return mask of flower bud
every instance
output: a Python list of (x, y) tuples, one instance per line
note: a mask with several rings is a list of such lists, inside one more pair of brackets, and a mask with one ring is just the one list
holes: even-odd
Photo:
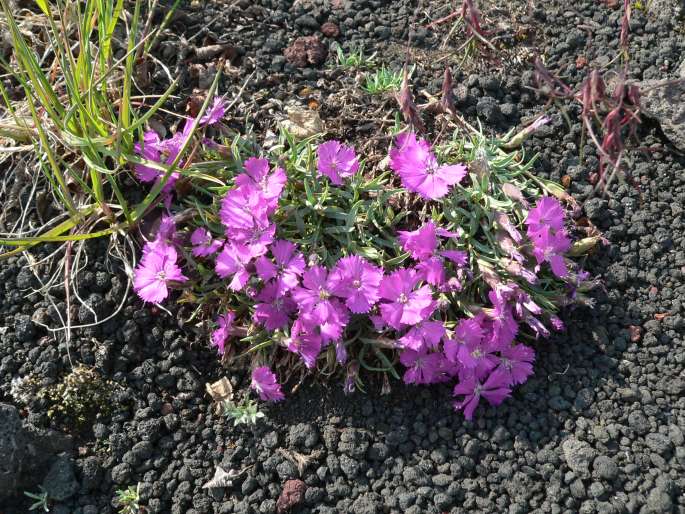
[(601, 239), (601, 236), (595, 236), (591, 237), (587, 237), (574, 242), (569, 250), (568, 255), (575, 257), (585, 255), (595, 248)]

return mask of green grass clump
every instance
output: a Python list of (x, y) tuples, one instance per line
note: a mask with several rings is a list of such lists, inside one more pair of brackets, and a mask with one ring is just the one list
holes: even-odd
[(375, 53), (369, 56), (365, 56), (363, 48), (353, 48), (346, 54), (340, 45), (336, 47), (336, 65), (344, 69), (352, 69), (369, 68), (375, 65)]
[[(141, 205), (131, 206), (124, 194), (121, 181), (129, 172), (130, 162), (141, 162), (134, 152), (134, 145), (141, 137), (146, 123), (168, 99), (177, 82), (150, 103), (146, 97), (135, 96), (134, 80), (140, 63), (158, 31), (164, 27), (169, 15), (157, 30), (150, 31), (141, 14), (142, 0), (135, 1), (132, 15), (128, 16), (122, 0), (111, 1), (93, 0), (58, 0), (54, 3), (38, 0), (42, 48), (37, 47), (36, 38), (29, 40), (23, 27), (24, 20), (13, 11), (8, 0), (0, 0), (8, 35), (13, 45), (12, 58), (0, 61), (0, 66), (15, 82), (24, 96), (17, 101), (0, 82), (0, 91), (5, 109), (0, 124), (0, 135), (23, 145), (30, 153), (28, 172), (42, 175), (44, 182), (40, 184), (64, 210), (28, 236), (11, 234), (0, 234), (0, 246), (15, 248), (0, 254), (5, 257), (18, 253), (38, 243), (76, 241), (122, 232), (134, 226), (160, 194), (149, 194)], [(143, 107), (146, 113), (139, 116), (134, 104)]]
[(363, 90), (368, 93), (374, 95), (380, 94), (393, 91), (399, 91), (402, 83), (403, 76), (401, 71), (393, 71), (384, 66), (372, 73), (367, 75)]

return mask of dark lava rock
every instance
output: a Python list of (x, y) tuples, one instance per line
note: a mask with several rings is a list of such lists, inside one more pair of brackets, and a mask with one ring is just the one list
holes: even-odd
[(68, 455), (64, 454), (58, 457), (52, 465), (42, 484), (43, 489), (48, 493), (48, 497), (57, 501), (64, 501), (76, 493), (79, 488), (79, 484), (75, 477), (73, 461)]
[(319, 442), (319, 434), (316, 427), (311, 424), (298, 424), (291, 427), (290, 429), (288, 438), (291, 445), (303, 448), (313, 448)]
[(304, 14), (295, 20), (295, 25), (299, 27), (309, 29), (313, 31), (317, 30), (319, 28), (319, 24), (316, 19), (312, 16), (308, 14)]
[(504, 119), (500, 107), (494, 98), (487, 96), (480, 99), (476, 105), (476, 109), (478, 116), (484, 118), (489, 123), (495, 125), (501, 123)]
[(35, 326), (32, 321), (30, 316), (26, 315), (19, 315), (15, 317), (15, 322), (14, 327), (15, 331), (15, 335), (18, 340), (24, 342), (28, 342), (32, 340), (35, 334)]
[(16, 408), (7, 404), (0, 404), (0, 499), (12, 496), (16, 493), (19, 482), (22, 465), (22, 458), (25, 453), (26, 438), (20, 417)]
[(315, 36), (304, 36), (298, 38), (288, 47), (284, 51), (284, 55), (287, 61), (296, 66), (302, 68), (306, 67), (310, 65), (319, 66), (324, 63), (328, 54), (328, 48)]
[(112, 468), (111, 473), (112, 481), (117, 484), (124, 485), (129, 481), (131, 474), (131, 466), (126, 463), (121, 463)]

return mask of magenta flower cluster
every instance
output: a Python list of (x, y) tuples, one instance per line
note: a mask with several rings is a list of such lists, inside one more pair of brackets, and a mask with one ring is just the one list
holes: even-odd
[[(156, 131), (152, 130), (144, 132), (142, 144), (137, 142), (134, 146), (134, 151), (146, 160), (167, 165), (171, 165), (175, 160), (186, 142), (191, 136), (192, 129), (195, 119), (190, 118), (185, 121), (182, 131), (175, 133), (172, 137), (162, 140)], [(204, 127), (218, 123), (225, 114), (226, 103), (222, 97), (216, 97), (208, 109), (205, 115), (198, 120), (198, 126)], [(141, 182), (159, 182), (164, 175), (163, 169), (142, 164), (134, 164), (134, 171)], [(162, 190), (165, 203), (169, 206), (174, 185), (179, 177), (179, 172), (173, 171)]]
[[(301, 360), (307, 368), (314, 368), (321, 353), (331, 345), (340, 364), (349, 362), (346, 329), (351, 321), (365, 316), (378, 334), (391, 341), (405, 369), (403, 379), (407, 384), (427, 384), (454, 381), (454, 407), (470, 419), (482, 398), (496, 406), (510, 395), (514, 386), (524, 383), (533, 372), (534, 350), (516, 341), (522, 324), (539, 336), (549, 335), (548, 326), (559, 331), (564, 326), (559, 319), (545, 312), (515, 281), (489, 280), (488, 304), (467, 309), (464, 319), (450, 319), (445, 303), (447, 296), (458, 294), (473, 277), (474, 266), (460, 231), (449, 231), (431, 221), (396, 234), (398, 246), (409, 256), (402, 267), (387, 270), (357, 255), (346, 255), (327, 267), (306, 258), (295, 243), (278, 237), (275, 215), (288, 178), (283, 168), (271, 166), (267, 159), (252, 157), (243, 162), (243, 171), (235, 177), (235, 185), (221, 200), (220, 218), (225, 231), (219, 237), (200, 227), (191, 233), (192, 256), (212, 262), (216, 275), (225, 280), (229, 289), (245, 295), (251, 303), (252, 320), (266, 331), (283, 333), (282, 346)], [(506, 216), (498, 218), (498, 224), (516, 244), (511, 247), (511, 259), (524, 269), (527, 260), (535, 259), (536, 267), (525, 276), (533, 284), (542, 266), (548, 266), (558, 278), (569, 274), (563, 255), (571, 243), (564, 227), (564, 211), (558, 200), (543, 196), (529, 212), (525, 221), (529, 245)], [(390, 154), (390, 164), (406, 189), (430, 201), (443, 198), (468, 175), (465, 165), (440, 165), (427, 142), (409, 133), (400, 135)], [(169, 285), (188, 281), (177, 264), (176, 229), (168, 223), (162, 234), (145, 246), (143, 259), (135, 271), (135, 290), (145, 302), (159, 303), (168, 296)], [(359, 171), (359, 161), (353, 149), (337, 141), (329, 141), (318, 146), (317, 172), (338, 187)], [(285, 398), (275, 375), (267, 365), (253, 370), (251, 386), (262, 400), (277, 401)], [(222, 355), (234, 331), (235, 313), (229, 310), (218, 317), (210, 341)], [(345, 390), (353, 389), (357, 362), (349, 364)], [(147, 147), (158, 148), (158, 142)]]

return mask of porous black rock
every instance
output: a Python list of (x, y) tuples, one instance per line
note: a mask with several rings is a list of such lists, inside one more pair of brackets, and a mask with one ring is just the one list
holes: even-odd
[(0, 403), (0, 500), (7, 498), (14, 495), (21, 480), (21, 473), (26, 450), (27, 437), (22, 425), (18, 412), (15, 407), (4, 403)]
[(42, 488), (47, 493), (49, 498), (59, 502), (66, 500), (75, 494), (79, 488), (79, 484), (76, 479), (73, 460), (70, 456), (64, 454), (57, 457), (50, 468), (42, 483)]

